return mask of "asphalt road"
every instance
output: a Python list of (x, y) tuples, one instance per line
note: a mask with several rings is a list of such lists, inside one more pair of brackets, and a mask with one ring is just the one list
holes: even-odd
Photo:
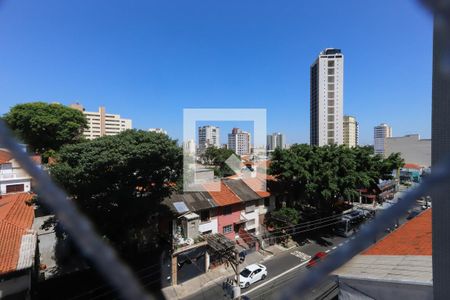
[[(327, 234), (327, 235), (319, 237), (312, 242), (303, 246), (297, 247), (278, 255), (262, 263), (267, 267), (268, 275), (266, 279), (252, 285), (247, 289), (241, 289), (241, 295), (249, 297), (251, 299), (279, 299), (285, 291), (284, 287), (294, 280), (300, 280), (309, 273), (305, 262), (295, 255), (297, 250), (312, 256), (319, 251), (330, 252), (351, 241), (351, 237), (347, 238)], [(221, 285), (216, 284), (202, 289), (198, 292), (184, 299), (203, 299), (207, 300), (218, 299), (227, 299)], [(311, 290), (309, 298), (305, 299), (312, 299), (328, 290), (332, 280), (326, 280), (317, 287)], [(373, 240), (379, 241), (390, 232), (385, 231), (378, 236)], [(407, 212), (398, 221), (400, 225), (406, 222)]]

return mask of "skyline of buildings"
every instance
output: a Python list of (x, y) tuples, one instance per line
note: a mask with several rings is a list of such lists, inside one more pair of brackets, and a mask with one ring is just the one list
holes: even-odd
[(310, 68), (310, 144), (320, 146), (336, 144), (339, 145), (343, 144), (343, 105), (344, 73), (344, 57), (340, 49), (332, 48), (326, 48), (318, 56)]
[(121, 132), (132, 128), (132, 120), (130, 119), (123, 118), (118, 114), (112, 114), (106, 113), (106, 109), (104, 106), (100, 106), (98, 111), (94, 112), (86, 111), (82, 104), (78, 103), (74, 103), (69, 105), (69, 107), (76, 109), (82, 112), (86, 116), (88, 128), (83, 131), (83, 135), (86, 139), (91, 140), (99, 137), (115, 135)]
[(168, 134), (167, 131), (162, 128), (149, 128), (148, 131), (151, 132), (161, 133), (166, 135)]
[(356, 147), (359, 143), (359, 124), (354, 116), (344, 116), (343, 121), (343, 143), (348, 147)]
[(374, 127), (374, 144), (373, 142), (374, 148), (374, 153), (384, 155), (385, 149), (385, 138), (393, 137), (392, 136), (392, 127), (385, 123), (381, 123), (380, 125)]
[(275, 133), (267, 135), (267, 141), (266, 146), (267, 150), (272, 151), (270, 150), (275, 150), (276, 148), (280, 148), (285, 149), (286, 147), (285, 135), (279, 132), (278, 132), (276, 133)]

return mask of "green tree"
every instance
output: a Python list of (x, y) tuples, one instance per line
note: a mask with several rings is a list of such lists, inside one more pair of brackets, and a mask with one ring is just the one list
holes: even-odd
[[(232, 169), (225, 163), (228, 158), (232, 155), (236, 153), (230, 149), (221, 148), (213, 147), (208, 147), (205, 151), (201, 156), (201, 158), (206, 165), (214, 166), (214, 172), (216, 176), (221, 177), (225, 177), (230, 176), (235, 174)], [(236, 157), (240, 158), (239, 156)]]
[(58, 152), (57, 163), (50, 168), (51, 175), (69, 194), (80, 208), (95, 224), (99, 232), (108, 239), (120, 249), (131, 250), (140, 244), (154, 245), (157, 240), (156, 232), (149, 234), (148, 230), (155, 227), (151, 218), (158, 211), (160, 202), (171, 193), (174, 188), (174, 183), (179, 179), (182, 169), (182, 151), (175, 141), (164, 135), (156, 133), (132, 130), (128, 130), (118, 135), (103, 137), (83, 143), (65, 146)]
[(50, 104), (42, 102), (31, 102), (33, 103), (18, 104), (11, 108), (9, 112), (5, 114), (3, 118), (12, 130), (26, 143), (30, 146), (32, 150), (40, 154), (59, 150), (61, 146), (78, 142), (82, 137), (82, 132), (87, 126), (87, 122), (85, 117), (82, 112), (60, 104)]

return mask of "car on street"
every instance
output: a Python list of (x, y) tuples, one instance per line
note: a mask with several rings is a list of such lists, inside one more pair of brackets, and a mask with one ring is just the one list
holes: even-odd
[(324, 259), (327, 255), (327, 253), (325, 252), (318, 252), (311, 258), (307, 265), (307, 269), (308, 268), (312, 267)]
[(264, 265), (260, 264), (253, 264), (246, 266), (240, 273), (240, 287), (243, 288), (247, 288), (252, 284), (258, 281), (263, 280), (267, 277), (268, 271), (267, 273), (267, 269)]

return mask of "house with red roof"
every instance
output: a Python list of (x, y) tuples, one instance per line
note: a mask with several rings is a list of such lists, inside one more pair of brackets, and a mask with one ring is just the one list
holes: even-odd
[(3, 298), (11, 297), (11, 299), (28, 299), (32, 280), (36, 273), (35, 265), (37, 250), (37, 234), (32, 230), (32, 226), (34, 219), (34, 209), (29, 203), (33, 196), (31, 193), (16, 193), (0, 196), (0, 297)]
[(340, 293), (340, 299), (362, 299), (433, 299), (432, 256), (432, 209), (430, 208), (405, 224), (360, 254), (355, 257), (342, 267), (334, 272), (337, 277)]
[[(32, 185), (32, 178), (26, 173), (12, 156), (10, 152), (4, 149), (0, 149), (0, 195), (5, 194), (13, 193), (30, 192)], [(41, 157), (38, 155), (34, 155), (30, 157), (37, 165), (41, 165)]]

